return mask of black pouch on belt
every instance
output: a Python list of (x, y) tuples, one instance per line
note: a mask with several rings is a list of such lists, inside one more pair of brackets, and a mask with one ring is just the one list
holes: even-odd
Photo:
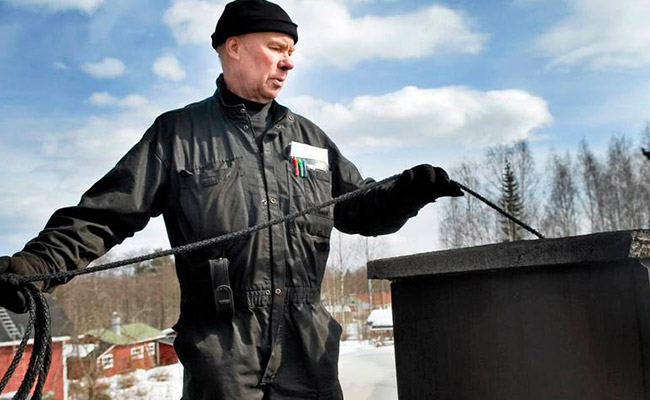
[(209, 260), (209, 267), (212, 284), (214, 300), (216, 308), (216, 315), (218, 319), (225, 318), (231, 318), (234, 313), (234, 304), (233, 293), (230, 284), (228, 271), (229, 265), (229, 261), (225, 258), (221, 258), (216, 260)]

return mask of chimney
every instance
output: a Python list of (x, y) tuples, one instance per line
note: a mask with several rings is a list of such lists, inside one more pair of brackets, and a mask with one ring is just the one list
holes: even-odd
[(110, 330), (117, 335), (121, 335), (121, 323), (120, 318), (117, 312), (113, 312), (111, 320), (111, 328)]

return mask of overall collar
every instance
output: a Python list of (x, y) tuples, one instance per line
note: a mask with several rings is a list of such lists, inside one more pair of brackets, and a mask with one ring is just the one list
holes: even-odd
[[(269, 104), (258, 103), (247, 100), (240, 97), (229, 91), (222, 74), (220, 74), (216, 81), (217, 88), (214, 95), (218, 103), (228, 116), (236, 120), (249, 115), (249, 107), (257, 107), (262, 106), (259, 109)], [(269, 112), (272, 116), (276, 124), (270, 133), (276, 135), (288, 125), (294, 123), (295, 118), (289, 109), (272, 100), (270, 106)]]
[(240, 108), (243, 106), (250, 116), (254, 115), (271, 103), (260, 103), (245, 99), (230, 91), (227, 87), (222, 73), (216, 80), (217, 89), (222, 105), (229, 107), (236, 107)]

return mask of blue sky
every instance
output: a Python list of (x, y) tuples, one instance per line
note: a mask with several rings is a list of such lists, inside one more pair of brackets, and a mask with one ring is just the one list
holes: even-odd
[[(549, 150), (574, 149), (583, 137), (596, 149), (605, 147), (612, 133), (625, 132), (633, 136), (650, 117), (650, 4), (647, 0), (491, 0), (431, 1), (411, 0), (278, 0), (299, 26), (300, 39), (295, 54), (296, 67), (278, 100), (321, 125), (366, 175), (381, 178), (423, 162), (450, 168), (465, 158), (480, 157), (486, 146), (528, 138), (540, 161)], [(0, 179), (0, 253), (9, 254), (19, 250), (25, 242), (38, 233), (54, 209), (76, 203), (85, 189), (102, 176), (139, 138), (157, 114), (211, 96), (220, 67), (208, 39), (226, 2), (219, 0), (0, 0), (0, 153), (5, 167)], [(429, 205), (399, 233), (388, 238), (390, 253), (401, 254), (438, 249), (436, 205)], [(161, 221), (155, 221), (134, 239), (126, 242), (121, 251), (168, 246)]]

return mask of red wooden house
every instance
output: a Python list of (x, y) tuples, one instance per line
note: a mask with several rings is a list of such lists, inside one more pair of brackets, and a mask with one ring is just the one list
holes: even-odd
[(178, 357), (175, 351), (173, 344), (177, 334), (173, 330), (169, 329), (162, 332), (166, 335), (165, 336), (157, 340), (158, 346), (158, 366), (169, 365), (174, 364), (179, 362)]
[[(50, 398), (54, 400), (67, 400), (67, 392), (66, 361), (63, 350), (65, 342), (70, 338), (62, 334), (69, 332), (70, 326), (62, 310), (52, 299), (48, 297), (51, 315), (51, 326), (53, 337), (51, 367), (43, 390), (44, 398)], [(19, 345), (29, 317), (25, 314), (20, 315), (12, 313), (0, 306), (0, 376), (4, 375), (12, 360)], [(28, 366), (34, 342), (30, 340), (22, 359), (5, 389), (4, 393), (0, 394), (0, 399), (11, 399), (20, 386)]]
[[(70, 338), (62, 337), (57, 338), (53, 338), (52, 349), (52, 364), (43, 391), (44, 395), (51, 395), (53, 400), (67, 400), (67, 394), (66, 361), (63, 355), (63, 348), (65, 341)], [(0, 397), (0, 399), (10, 399), (19, 388), (25, 375), (32, 352), (32, 345), (33, 341), (30, 340), (29, 344), (24, 354), (23, 359), (5, 388), (5, 392)], [(0, 343), (0, 374), (4, 375), (14, 356), (15, 352), (18, 348), (20, 341), (4, 342)]]
[[(179, 361), (173, 349), (173, 341), (169, 341), (163, 332), (143, 323), (126, 324), (121, 325), (118, 317), (114, 317), (111, 328), (107, 329), (90, 331), (84, 335), (82, 343), (95, 343), (94, 349), (86, 357), (92, 357), (100, 374), (106, 377), (129, 372), (138, 369), (150, 369), (158, 366), (172, 364)], [(83, 374), (84, 361), (70, 358), (68, 372), (70, 379), (79, 379)]]
[(369, 314), (369, 312), (374, 309), (380, 309), (390, 307), (392, 303), (391, 295), (391, 291), (380, 292), (382, 291), (377, 291), (373, 293), (372, 300), (372, 305), (370, 304), (371, 300), (369, 295), (366, 293), (359, 293), (355, 296), (356, 298), (354, 304), (355, 307), (361, 310), (367, 310)]
[(386, 341), (393, 341), (393, 328), (392, 309), (374, 309), (369, 315), (366, 321), (370, 338), (378, 345), (382, 344)]

